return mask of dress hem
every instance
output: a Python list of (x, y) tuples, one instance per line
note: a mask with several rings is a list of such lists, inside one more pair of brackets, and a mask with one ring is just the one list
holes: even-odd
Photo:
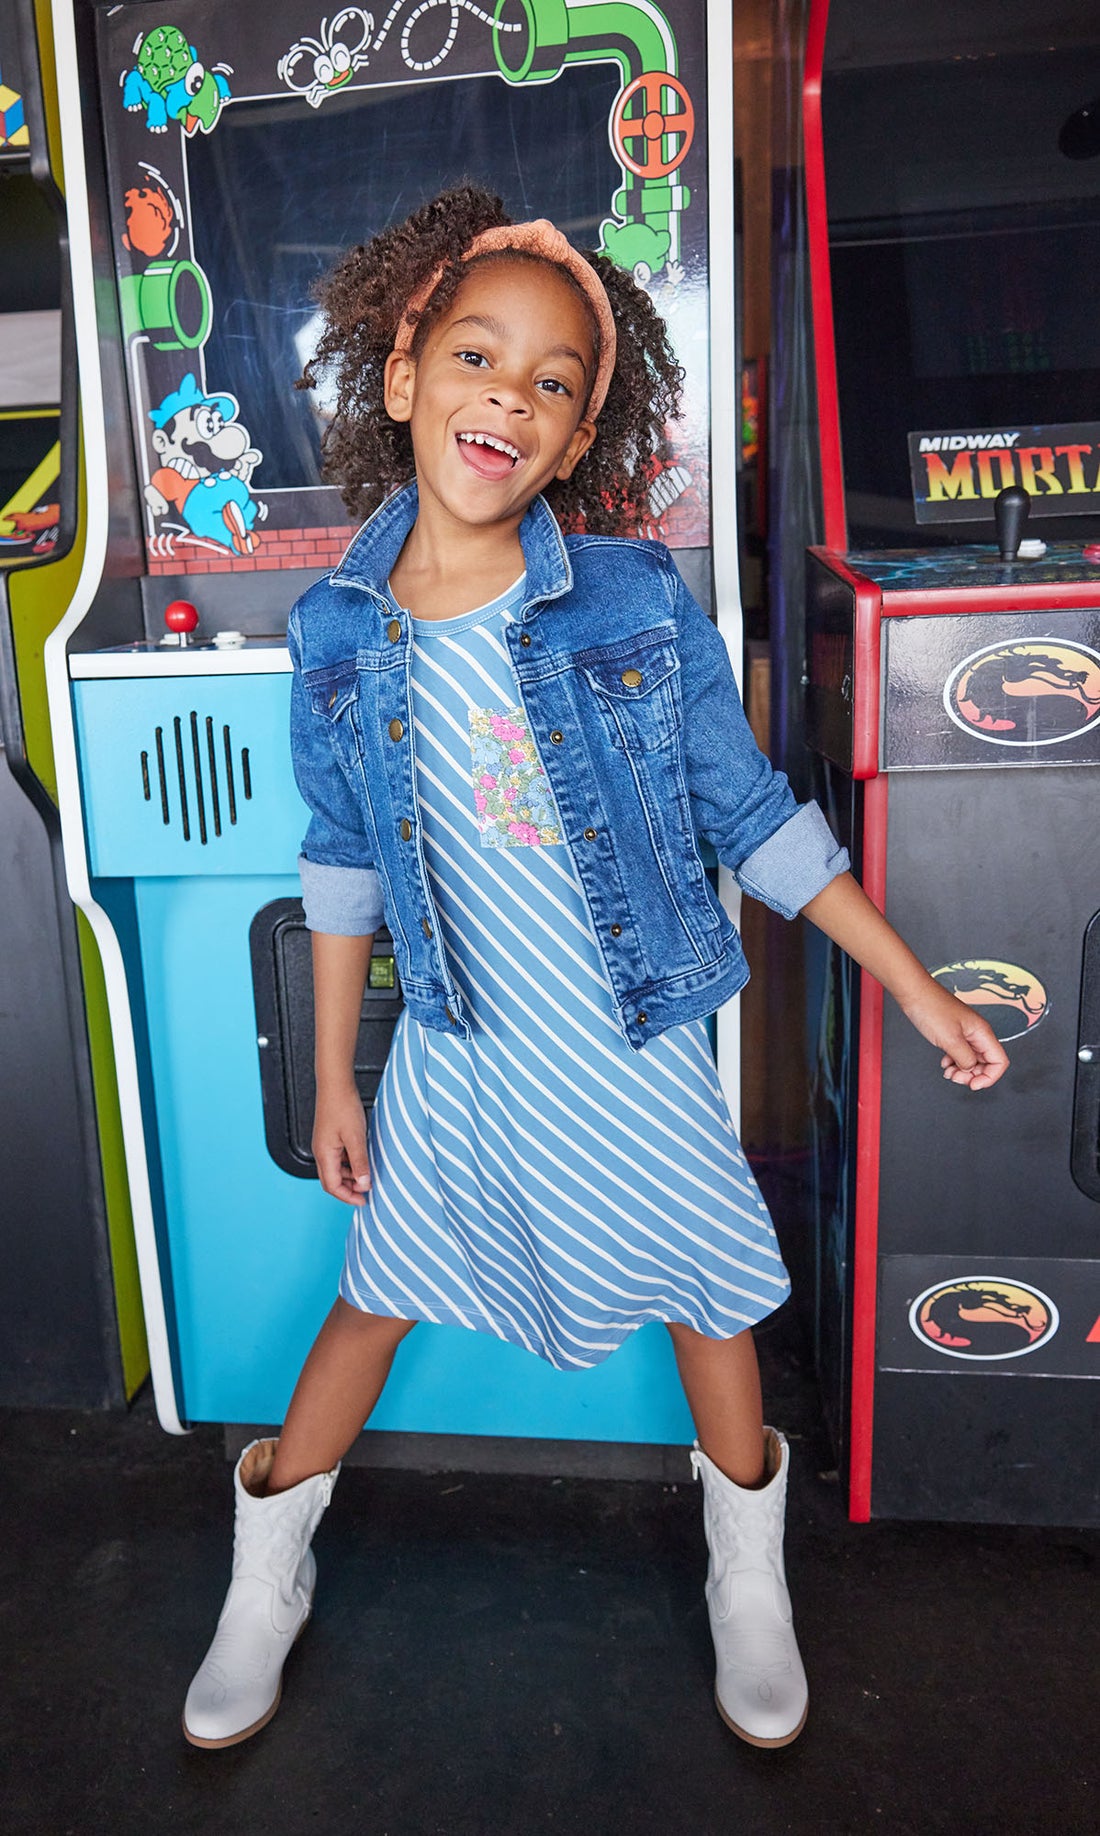
[(417, 1323), (451, 1325), (512, 1343), (536, 1356), (555, 1369), (567, 1372), (593, 1369), (605, 1362), (641, 1327), (651, 1324), (683, 1324), (706, 1338), (718, 1341), (734, 1338), (770, 1317), (790, 1296), (790, 1287), (771, 1306), (765, 1306), (745, 1317), (743, 1325), (734, 1333), (714, 1332), (684, 1313), (671, 1311), (647, 1314), (627, 1322), (607, 1321), (607, 1330), (620, 1333), (616, 1341), (599, 1355), (586, 1361), (570, 1358), (566, 1361), (546, 1347), (528, 1342), (513, 1328), (482, 1315), (465, 1314), (453, 1307), (442, 1306), (437, 1313), (420, 1312), (406, 1301), (397, 1302), (375, 1297), (377, 1305), (363, 1306), (346, 1280), (340, 1280), (339, 1297), (360, 1312)]

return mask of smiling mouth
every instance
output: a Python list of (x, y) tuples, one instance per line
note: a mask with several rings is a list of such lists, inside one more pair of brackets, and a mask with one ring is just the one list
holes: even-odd
[(508, 476), (523, 456), (515, 446), (499, 437), (483, 432), (470, 432), (457, 434), (457, 439), (463, 458), (470, 468), (483, 478), (495, 480)]

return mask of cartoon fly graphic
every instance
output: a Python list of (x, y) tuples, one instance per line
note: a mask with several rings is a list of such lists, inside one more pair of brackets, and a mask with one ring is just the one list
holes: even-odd
[(356, 71), (369, 64), (368, 45), (374, 26), (373, 16), (359, 7), (351, 6), (344, 8), (331, 19), (322, 19), (317, 37), (303, 36), (281, 58), (277, 67), (279, 77), (291, 90), (304, 95), (311, 106), (317, 109), (327, 95), (344, 86)]

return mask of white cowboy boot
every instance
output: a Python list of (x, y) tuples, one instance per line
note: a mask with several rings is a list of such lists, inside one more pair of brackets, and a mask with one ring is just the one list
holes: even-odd
[(279, 1708), (282, 1670), (287, 1654), (309, 1619), (316, 1575), (310, 1541), (333, 1490), (340, 1466), (270, 1497), (260, 1495), (273, 1464), (276, 1440), (254, 1441), (243, 1451), (234, 1475), (236, 1506), (232, 1578), (212, 1644), (187, 1693), (182, 1730), (193, 1745), (215, 1749), (241, 1742), (264, 1726)]
[(808, 1700), (806, 1679), (795, 1636), (783, 1560), (783, 1533), (789, 1450), (785, 1437), (769, 1427), (765, 1433), (767, 1483), (755, 1491), (735, 1485), (696, 1445), (691, 1457), (695, 1473), (703, 1479), (705, 1531), (710, 1554), (706, 1594), (717, 1664), (715, 1692), (718, 1711), (731, 1729), (754, 1746), (782, 1747), (795, 1739), (805, 1722)]

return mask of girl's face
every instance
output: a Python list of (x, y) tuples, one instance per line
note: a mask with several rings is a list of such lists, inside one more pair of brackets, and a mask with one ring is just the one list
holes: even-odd
[(387, 361), (385, 402), (390, 417), (410, 424), (422, 513), (430, 499), (463, 524), (517, 524), (533, 498), (555, 479), (567, 479), (595, 437), (595, 423), (581, 417), (596, 363), (589, 320), (582, 301), (553, 268), (544, 263), (496, 261), (470, 271), (447, 313), (432, 328), (417, 360), (394, 352)]

